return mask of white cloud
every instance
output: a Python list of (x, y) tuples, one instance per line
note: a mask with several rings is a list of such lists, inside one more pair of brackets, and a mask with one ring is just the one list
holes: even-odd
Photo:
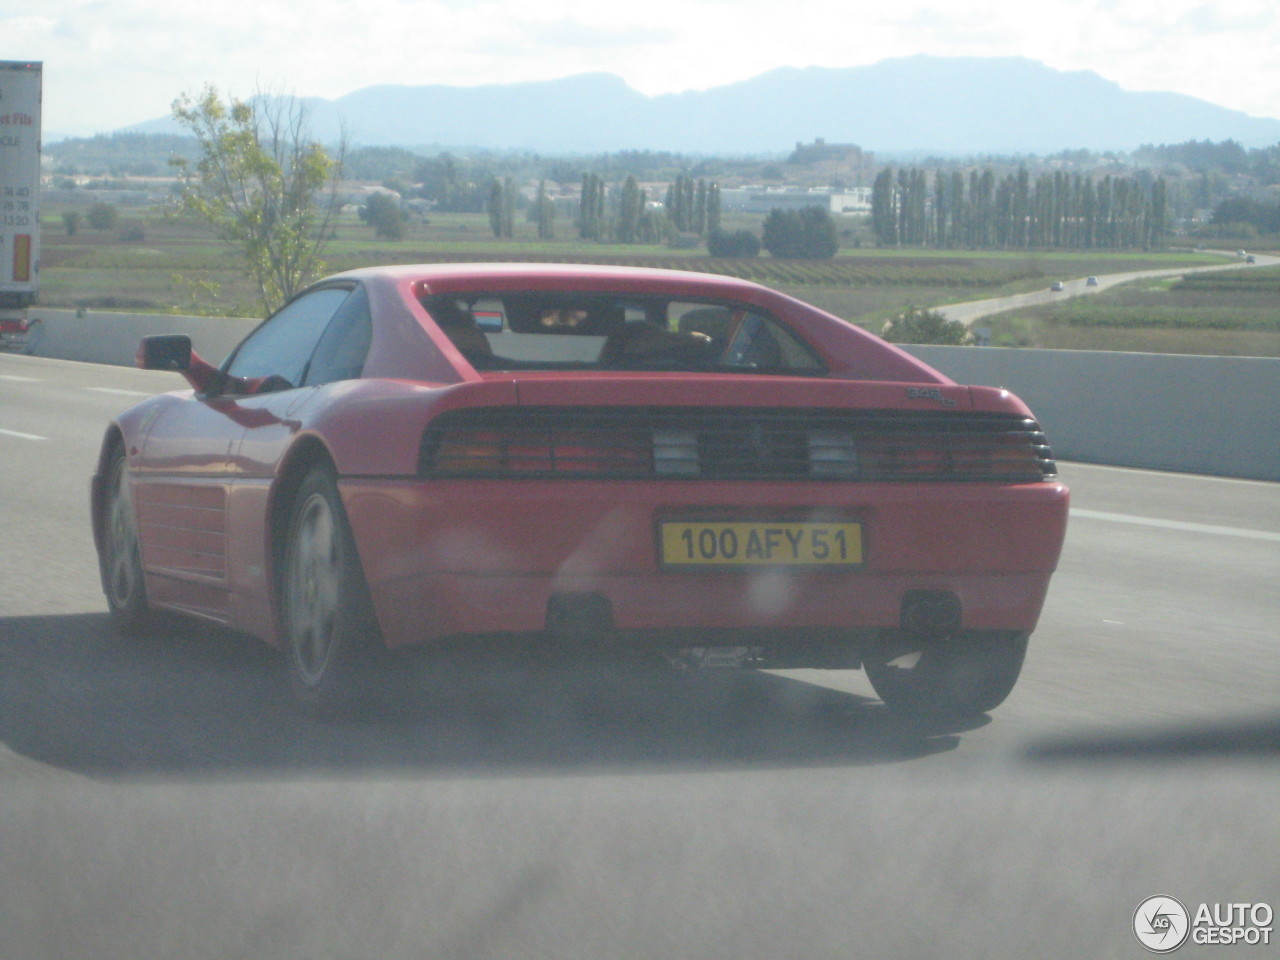
[(1129, 89), (1178, 91), (1259, 115), (1280, 117), (1280, 73), (1271, 65), (1280, 41), (1280, 14), (1271, 0), (1040, 0), (1031, 16), (1024, 0), (901, 0), (892, 4), (853, 8), (844, 0), (650, 0), (643, 5), (602, 4), (595, 0), (361, 0), (315, 0), (301, 7), (285, 0), (227, 0), (201, 4), (171, 0), (8, 0), (0, 14), (0, 59), (39, 59), (45, 62), (45, 128), (50, 131), (93, 132), (165, 115), (174, 96), (210, 83), (244, 96), (260, 86), (331, 98), (372, 84), (471, 84), (551, 79), (589, 71), (614, 72), (643, 93), (654, 94), (735, 82), (783, 65), (845, 67), (919, 53), (950, 56), (1024, 56), (1060, 69), (1091, 69)]

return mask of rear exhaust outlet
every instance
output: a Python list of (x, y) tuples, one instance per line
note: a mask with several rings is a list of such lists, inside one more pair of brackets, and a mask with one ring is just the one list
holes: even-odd
[(949, 591), (933, 590), (912, 590), (905, 594), (901, 603), (900, 624), (902, 630), (911, 637), (920, 639), (945, 637), (959, 630), (962, 622), (962, 606), (958, 597)]
[(669, 665), (675, 669), (684, 671), (720, 668), (741, 668), (751, 661), (761, 659), (763, 652), (762, 648), (746, 646), (705, 646), (680, 648), (668, 652), (665, 657)]
[(613, 620), (611, 606), (607, 598), (597, 592), (553, 593), (548, 600), (546, 616), (546, 630), (552, 639), (584, 643), (601, 643), (613, 629)]

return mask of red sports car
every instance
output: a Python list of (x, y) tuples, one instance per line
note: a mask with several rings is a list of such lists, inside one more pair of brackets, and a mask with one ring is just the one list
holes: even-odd
[(109, 608), (120, 630), (137, 632), (159, 609), (203, 618), (257, 635), (283, 650), (293, 692), (314, 713), (331, 713), (372, 692), (381, 653), (416, 645), (504, 639), (545, 650), (590, 649), (658, 657), (686, 665), (862, 667), (887, 705), (909, 711), (983, 712), (1002, 702), (1015, 683), (1063, 541), (1069, 499), (1044, 436), (1025, 404), (1002, 389), (960, 386), (890, 344), (783, 294), (737, 279), (673, 271), (573, 266), (469, 264), (370, 268), (339, 274), (314, 285), (265, 321), (216, 369), (193, 354), (186, 336), (151, 337), (139, 347), (140, 366), (181, 371), (193, 388), (148, 399), (121, 414), (107, 430), (92, 488), (93, 526)]

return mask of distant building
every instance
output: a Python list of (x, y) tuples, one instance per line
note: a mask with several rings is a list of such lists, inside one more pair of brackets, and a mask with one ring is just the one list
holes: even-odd
[(773, 210), (799, 210), (807, 207), (818, 206), (835, 214), (862, 215), (871, 213), (871, 187), (857, 187), (841, 190), (787, 187), (746, 186), (738, 188), (726, 188), (721, 190), (722, 210), (755, 213), (767, 213)]
[(870, 215), (872, 207), (872, 187), (853, 187), (839, 192), (833, 192), (831, 202), (831, 212), (852, 215)]
[(788, 159), (789, 163), (811, 164), (818, 163), (838, 163), (860, 165), (871, 160), (870, 156), (857, 144), (828, 143), (822, 138), (818, 138), (811, 144), (797, 143), (793, 153)]

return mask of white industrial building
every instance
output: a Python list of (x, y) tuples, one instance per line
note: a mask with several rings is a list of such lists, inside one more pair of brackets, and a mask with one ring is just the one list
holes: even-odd
[(829, 189), (786, 187), (746, 186), (737, 188), (725, 188), (721, 190), (721, 207), (726, 211), (757, 213), (767, 213), (773, 209), (796, 210), (814, 206), (819, 206), (834, 214), (869, 215), (871, 211), (871, 187), (855, 187), (840, 191)]

